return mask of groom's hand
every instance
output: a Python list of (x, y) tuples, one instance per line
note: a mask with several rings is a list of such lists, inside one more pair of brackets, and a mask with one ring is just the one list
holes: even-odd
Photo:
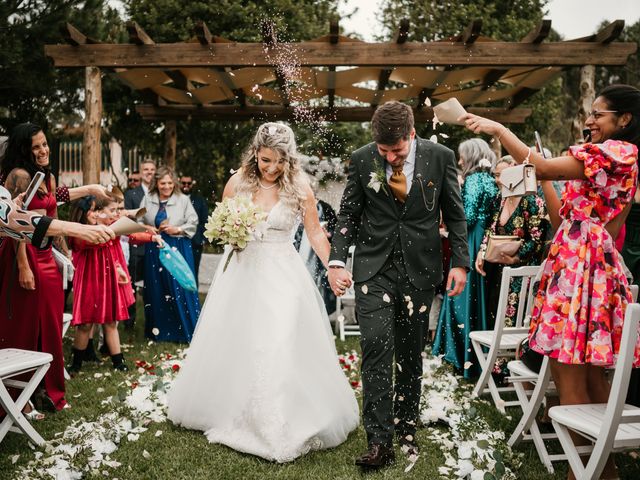
[(351, 284), (351, 274), (343, 267), (330, 267), (328, 270), (328, 277), (330, 285), (332, 290), (336, 296), (343, 296), (346, 290)]
[(464, 290), (466, 283), (467, 278), (467, 274), (465, 269), (461, 267), (455, 267), (450, 270), (447, 281), (446, 289), (449, 297), (457, 296)]

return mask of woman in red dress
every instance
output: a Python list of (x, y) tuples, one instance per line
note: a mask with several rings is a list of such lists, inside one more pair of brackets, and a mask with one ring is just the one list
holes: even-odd
[[(62, 347), (62, 321), (64, 302), (61, 276), (53, 257), (50, 245), (42, 249), (7, 239), (0, 246), (0, 330), (0, 348), (17, 348), (47, 352), (54, 357), (44, 379), (45, 394), (51, 401), (48, 406), (59, 410), (65, 406), (64, 365)], [(2, 164), (2, 172), (6, 180), (5, 184), (9, 191), (15, 192), (23, 190), (35, 173), (41, 171), (45, 173), (45, 180), (27, 208), (55, 218), (57, 211), (54, 180), (49, 169), (49, 148), (44, 134), (40, 128), (32, 124), (21, 124), (14, 129), (10, 137), (6, 156)]]

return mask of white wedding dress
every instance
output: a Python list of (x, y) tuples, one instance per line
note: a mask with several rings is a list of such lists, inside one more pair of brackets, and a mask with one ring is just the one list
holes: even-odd
[(335, 447), (345, 441), (348, 435), (359, 424), (359, 409), (354, 393), (339, 365), (333, 338), (324, 305), (313, 281), (292, 244), (292, 234), (299, 216), (280, 200), (268, 215), (266, 231), (261, 239), (250, 242), (244, 251), (233, 255), (226, 271), (221, 274), (221, 266), (206, 299), (185, 361), (169, 392), (168, 417), (176, 424), (203, 431), (210, 442), (224, 444), (234, 449), (278, 462), (288, 462), (312, 450)]

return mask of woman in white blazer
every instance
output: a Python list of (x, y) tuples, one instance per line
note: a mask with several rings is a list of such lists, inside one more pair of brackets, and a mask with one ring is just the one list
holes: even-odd
[[(200, 305), (197, 292), (190, 292), (183, 289), (162, 265), (159, 258), (160, 254), (156, 244), (150, 243), (145, 246), (145, 282), (143, 295), (145, 307), (145, 336), (157, 341), (190, 342), (200, 311)], [(195, 234), (198, 222), (198, 217), (189, 199), (180, 192), (178, 179), (173, 169), (163, 166), (158, 168), (149, 192), (143, 199), (140, 206), (148, 209), (141, 220), (144, 224), (154, 227), (161, 235), (166, 244), (181, 253), (194, 272), (194, 263), (190, 238)]]

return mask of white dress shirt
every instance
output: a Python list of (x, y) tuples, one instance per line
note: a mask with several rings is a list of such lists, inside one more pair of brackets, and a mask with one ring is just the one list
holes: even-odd
[[(406, 178), (407, 189), (406, 190), (408, 195), (412, 184), (415, 169), (416, 147), (417, 144), (415, 138), (412, 142), (409, 153), (404, 163), (403, 168), (403, 172)], [(386, 165), (386, 169), (385, 169), (387, 181), (389, 180), (393, 172), (392, 166), (387, 162)]]

